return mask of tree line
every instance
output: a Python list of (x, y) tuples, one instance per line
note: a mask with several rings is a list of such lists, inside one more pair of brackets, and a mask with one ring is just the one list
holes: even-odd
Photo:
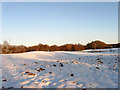
[(113, 48), (118, 48), (120, 45), (120, 43), (116, 44), (107, 44), (101, 41), (93, 41), (85, 45), (79, 44), (67, 44), (59, 46), (55, 45), (50, 46), (46, 44), (44, 45), (45, 44), (40, 44), (33, 46), (29, 46), (29, 47), (22, 45), (17, 46), (15, 45), (8, 45), (10, 44), (6, 41), (4, 41), (3, 44), (0, 45), (1, 51), (0, 49), (0, 53), (6, 54), (11, 53), (20, 53), (34, 51), (79, 51), (87, 49), (98, 49)]

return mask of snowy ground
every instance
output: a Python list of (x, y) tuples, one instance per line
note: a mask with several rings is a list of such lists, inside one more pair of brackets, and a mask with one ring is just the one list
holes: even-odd
[(2, 87), (2, 69), (0, 69), (0, 90)]
[[(95, 50), (87, 50), (80, 52), (66, 52), (62, 51), (56, 52), (48, 52), (38, 51), (25, 53), (19, 54), (4, 54), (2, 55), (3, 63), (3, 68), (2, 87), (5, 88), (117, 88), (118, 86), (118, 49), (111, 49), (113, 50), (108, 49), (104, 49), (103, 52), (90, 52), (93, 51), (97, 51)], [(101, 50), (96, 50), (99, 51)]]

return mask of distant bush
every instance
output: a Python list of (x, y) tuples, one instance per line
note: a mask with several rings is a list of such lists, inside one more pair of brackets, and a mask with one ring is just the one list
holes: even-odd
[(87, 49), (102, 49), (108, 46), (107, 45), (107, 44), (101, 41), (92, 41), (92, 42), (87, 44), (85, 47)]
[(22, 45), (18, 46), (11, 46), (9, 49), (10, 53), (21, 53), (26, 52), (27, 47)]
[(68, 44), (60, 46), (60, 50), (63, 51), (79, 51), (84, 50), (84, 46), (80, 44)]
[(85, 49), (83, 45), (79, 44), (76, 44), (72, 46), (72, 51), (80, 51)]
[(2, 45), (0, 43), (0, 55), (2, 52)]
[(116, 44), (107, 44), (101, 41), (93, 41), (90, 43), (89, 43), (85, 46), (84, 46), (80, 44), (67, 44), (59, 46), (55, 45), (50, 46), (46, 45), (40, 44), (33, 46), (25, 47), (27, 46), (21, 45), (17, 46), (13, 45), (8, 45), (10, 44), (6, 41), (4, 41), (3, 44), (0, 45), (0, 53), (6, 53), (4, 54), (11, 53), (20, 53), (34, 51), (80, 51), (86, 49), (97, 49), (112, 48), (116, 48), (120, 47), (120, 43)]
[(108, 44), (107, 48), (120, 48), (120, 43), (116, 43), (118, 44)]
[(9, 45), (8, 49), (6, 46), (3, 46), (2, 49), (2, 53), (21, 53), (26, 52), (26, 48), (28, 47), (22, 45), (18, 46)]
[(56, 45), (51, 46), (49, 47), (49, 51), (59, 51), (61, 49)]

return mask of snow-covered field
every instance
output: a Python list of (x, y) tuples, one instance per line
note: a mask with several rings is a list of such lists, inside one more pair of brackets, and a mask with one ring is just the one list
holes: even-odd
[(0, 90), (2, 87), (2, 69), (0, 69)]
[(99, 51), (93, 50), (87, 50), (79, 52), (80, 51), (72, 52), (63, 51), (55, 52), (50, 52), (38, 51), (25, 53), (19, 54), (3, 54), (2, 57), (3, 63), (2, 61), (3, 67), (2, 74), (2, 87), (5, 88), (117, 88), (118, 86), (118, 48), (110, 50), (111, 49), (96, 50)]

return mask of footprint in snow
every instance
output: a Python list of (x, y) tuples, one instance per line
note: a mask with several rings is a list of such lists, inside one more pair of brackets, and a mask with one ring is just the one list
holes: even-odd
[(73, 81), (70, 83), (76, 84), (74, 85), (78, 85), (78, 83)]
[(74, 74), (70, 74), (71, 77), (75, 75)]
[(40, 68), (36, 70), (39, 72), (46, 70), (44, 68)]
[(95, 68), (100, 70), (100, 68), (98, 67)]
[(27, 65), (25, 64), (21, 64), (25, 66)]
[(33, 62), (36, 64), (38, 64), (38, 62)]
[(5, 79), (1, 80), (4, 81), (8, 81)]
[(66, 64), (69, 64), (67, 61)]
[(59, 60), (56, 62), (61, 62)]
[(59, 66), (63, 67), (64, 66), (61, 62)]
[(101, 61), (97, 61), (97, 64), (103, 64), (103, 62)]
[(57, 67), (55, 66), (57, 65), (53, 64), (54, 67)]
[(25, 71), (25, 73), (31, 73), (29, 71)]
[(29, 76), (35, 76), (35, 74), (33, 73), (28, 73)]
[(48, 72), (51, 74), (52, 74), (52, 72)]

